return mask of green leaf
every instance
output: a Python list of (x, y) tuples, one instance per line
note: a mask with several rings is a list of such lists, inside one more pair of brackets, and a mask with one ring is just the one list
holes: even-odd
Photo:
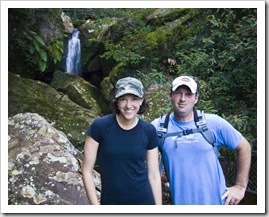
[(46, 68), (46, 62), (41, 62), (43, 61), (39, 62), (39, 70), (42, 72), (44, 72)]
[(42, 61), (43, 59), (46, 63), (47, 59), (47, 54), (46, 53), (42, 48), (39, 53), (41, 58), (42, 58)]
[(45, 46), (45, 44), (40, 36), (36, 35), (34, 37), (36, 40), (37, 41), (42, 45)]
[(40, 48), (37, 42), (35, 41), (33, 41), (33, 44), (37, 52), (40, 53)]

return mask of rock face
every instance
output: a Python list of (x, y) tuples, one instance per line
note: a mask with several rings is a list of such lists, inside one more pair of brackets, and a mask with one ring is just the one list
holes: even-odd
[(72, 33), (74, 29), (73, 22), (72, 24), (71, 18), (63, 13), (62, 14), (61, 16), (63, 24), (65, 29), (64, 30), (65, 33), (72, 34)]
[[(21, 113), (9, 118), (8, 127), (8, 163), (9, 173), (8, 188), (9, 194), (8, 203), (14, 205), (19, 204), (23, 205), (30, 204), (66, 205), (87, 204), (89, 203), (86, 195), (80, 170), (80, 165), (83, 157), (82, 153), (75, 148), (66, 137), (64, 133), (55, 129), (42, 117), (37, 114), (31, 113)], [(96, 173), (95, 185), (100, 187), (100, 176)]]
[(84, 144), (86, 136), (86, 132), (89, 126), (95, 118), (99, 116), (96, 112), (85, 108), (75, 103), (66, 95), (56, 90), (49, 85), (42, 82), (23, 78), (9, 72), (8, 81), (8, 107), (9, 117), (17, 114), (26, 112), (37, 113), (43, 117), (57, 129), (65, 133), (72, 144), (76, 147), (81, 146)]
[(83, 79), (79, 76), (73, 73), (63, 72), (62, 72), (58, 70), (54, 72), (53, 79), (51, 83), (51, 86), (57, 90), (67, 95), (72, 101), (81, 106), (85, 108), (90, 110), (96, 114), (100, 116), (109, 112), (107, 103), (105, 101), (99, 89)]

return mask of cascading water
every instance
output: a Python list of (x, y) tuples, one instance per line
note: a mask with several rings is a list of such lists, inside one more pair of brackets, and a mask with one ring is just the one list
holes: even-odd
[(76, 29), (75, 28), (71, 36), (69, 36), (68, 44), (68, 48), (66, 60), (66, 72), (72, 72), (78, 75), (80, 75), (80, 67), (81, 51), (79, 35), (80, 32)]

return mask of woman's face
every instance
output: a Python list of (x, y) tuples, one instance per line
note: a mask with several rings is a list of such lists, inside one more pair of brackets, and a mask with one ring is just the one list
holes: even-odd
[(118, 98), (117, 97), (117, 102), (118, 108), (121, 114), (126, 120), (130, 120), (136, 117), (137, 114), (144, 99), (131, 94), (127, 94), (122, 96)]

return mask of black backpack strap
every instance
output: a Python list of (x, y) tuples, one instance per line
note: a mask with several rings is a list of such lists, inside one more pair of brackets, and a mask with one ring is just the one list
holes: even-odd
[(168, 137), (177, 136), (175, 137), (180, 137), (185, 136), (190, 134), (201, 133), (202, 131), (202, 129), (196, 128), (194, 129), (190, 129), (177, 132), (163, 134), (164, 139), (165, 138)]
[[(168, 128), (170, 113), (169, 113), (165, 115), (161, 115), (159, 119), (158, 127), (157, 132), (159, 140), (159, 146), (158, 144), (159, 154), (159, 170), (162, 175), (163, 168), (164, 168), (166, 175), (167, 173), (163, 163), (162, 153), (162, 149), (164, 141), (165, 140)], [(167, 178), (168, 180), (168, 175)]]
[(159, 123), (158, 132), (161, 132), (166, 133), (167, 131), (169, 120), (170, 113), (163, 115), (160, 116)]
[(157, 130), (159, 141), (159, 148), (160, 152), (162, 152), (162, 148), (164, 141), (166, 137), (166, 134), (168, 129), (168, 125), (169, 121), (170, 113), (169, 113), (165, 115), (162, 115), (160, 116), (158, 130)]
[(201, 131), (200, 133), (201, 133), (207, 142), (211, 144), (216, 155), (218, 158), (220, 155), (220, 154), (216, 145), (216, 143), (211, 131), (208, 129), (207, 124), (207, 123), (204, 112), (203, 110), (195, 110), (194, 108), (194, 117), (195, 123), (198, 129), (202, 130)]

